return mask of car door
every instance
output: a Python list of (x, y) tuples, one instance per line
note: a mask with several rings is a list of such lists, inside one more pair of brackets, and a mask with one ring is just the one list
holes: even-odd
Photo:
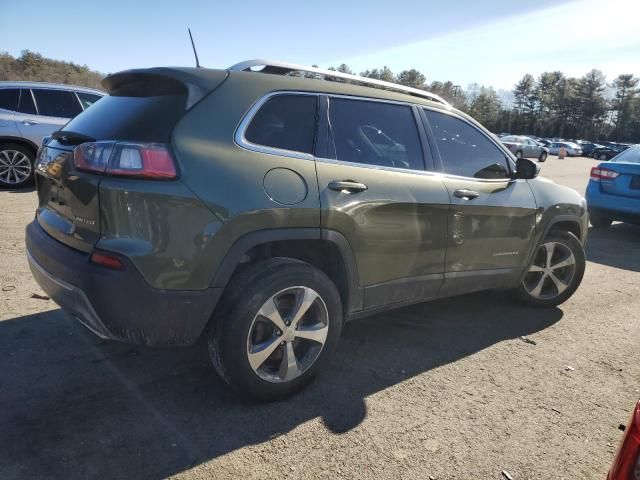
[(527, 138), (526, 140), (525, 138), (526, 146), (525, 157), (528, 158), (537, 158), (539, 157), (541, 153), (540, 148), (537, 143), (532, 140)]
[(16, 112), (19, 100), (19, 89), (15, 88), (2, 88), (0, 91), (0, 135), (4, 136), (13, 137), (19, 136), (19, 132), (15, 124), (15, 112)]
[(527, 180), (510, 178), (513, 167), (504, 150), (478, 127), (466, 119), (453, 114), (427, 109), (423, 109), (436, 158), (443, 173), (443, 180), (451, 196), (451, 208), (449, 212), (444, 292), (450, 294), (510, 285), (517, 279), (525, 266), (535, 226), (536, 210), (535, 200)]
[(417, 108), (407, 104), (337, 96), (323, 97), (327, 134), (319, 136), (316, 160), (321, 206), (321, 224), (324, 232), (334, 231), (344, 236), (354, 253), (360, 284), (364, 289), (364, 308), (370, 308), (435, 297), (442, 286), (446, 244), (446, 225), (450, 198), (440, 176), (425, 170), (425, 160), (429, 169), (434, 169)]
[(34, 89), (21, 89), (21, 109), (16, 115), (16, 124), (22, 135), (28, 138), (38, 145), (42, 143), (42, 138), (49, 135), (63, 126), (72, 118), (82, 111), (81, 105), (74, 93), (70, 91), (61, 89), (32, 88)]

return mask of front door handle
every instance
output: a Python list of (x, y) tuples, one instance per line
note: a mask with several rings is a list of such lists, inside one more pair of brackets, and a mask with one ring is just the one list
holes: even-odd
[(458, 198), (466, 199), (467, 200), (471, 200), (477, 198), (480, 194), (477, 192), (472, 190), (464, 189), (461, 189), (454, 191), (454, 195)]
[(32, 120), (25, 120), (27, 119), (23, 120), (22, 121), (21, 123), (26, 126), (29, 126), (37, 124), (37, 122)]
[(369, 188), (365, 184), (349, 180), (340, 181), (334, 180), (329, 183), (328, 186), (331, 190), (347, 192), (348, 193), (355, 193), (365, 191)]

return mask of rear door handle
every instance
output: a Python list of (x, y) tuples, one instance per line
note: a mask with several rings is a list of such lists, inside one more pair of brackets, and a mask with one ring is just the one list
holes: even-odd
[(458, 198), (466, 199), (467, 200), (471, 200), (476, 198), (480, 196), (481, 195), (477, 192), (472, 190), (464, 189), (461, 189), (454, 191), (454, 195)]
[(22, 120), (22, 122), (21, 123), (26, 126), (35, 125), (38, 123), (32, 120)]
[(331, 190), (340, 191), (345, 191), (349, 193), (355, 193), (365, 191), (369, 188), (365, 184), (349, 180), (340, 181), (334, 180), (329, 183), (328, 186)]

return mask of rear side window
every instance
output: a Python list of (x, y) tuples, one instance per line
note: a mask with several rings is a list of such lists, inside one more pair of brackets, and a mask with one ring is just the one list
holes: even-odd
[(32, 89), (38, 109), (40, 115), (65, 118), (72, 118), (79, 114), (82, 110), (80, 105), (73, 92), (62, 90), (36, 89)]
[(31, 90), (27, 89), (21, 89), (18, 108), (18, 112), (22, 113), (27, 114), (37, 115), (37, 111), (33, 99), (32, 95)]
[(77, 95), (82, 105), (83, 109), (87, 109), (88, 108), (101, 98), (101, 96), (93, 94), (90, 94), (82, 92), (76, 92)]
[(453, 116), (425, 109), (428, 120), (433, 131), (443, 165), (444, 173), (461, 176), (488, 179), (505, 178), (509, 176), (509, 170), (506, 155), (482, 133), (476, 128), (464, 121)]
[(373, 165), (409, 169), (424, 170), (420, 140), (413, 112), (409, 106), (378, 102), (337, 98), (331, 98), (329, 112), (332, 139), (329, 146), (334, 158), (338, 160)]
[(267, 100), (252, 119), (244, 135), (246, 140), (254, 144), (275, 148), (311, 154), (313, 153), (316, 128), (318, 98), (314, 95), (277, 95)]
[(7, 110), (15, 111), (17, 108), (19, 97), (19, 89), (0, 89), (0, 108)]

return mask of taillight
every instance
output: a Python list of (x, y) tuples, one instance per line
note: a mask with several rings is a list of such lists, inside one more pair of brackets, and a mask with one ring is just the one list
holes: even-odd
[(176, 178), (177, 174), (174, 160), (166, 144), (152, 143), (108, 142), (85, 142), (74, 149), (74, 160), (76, 168), (81, 170), (120, 176), (138, 177), (150, 179), (171, 179)]
[(606, 180), (612, 180), (616, 178), (620, 175), (619, 173), (605, 168), (593, 167), (591, 170), (590, 176), (591, 180), (597, 181)]
[(640, 480), (640, 402), (638, 402), (623, 436), (622, 441), (618, 450), (613, 464), (609, 472), (608, 480)]

